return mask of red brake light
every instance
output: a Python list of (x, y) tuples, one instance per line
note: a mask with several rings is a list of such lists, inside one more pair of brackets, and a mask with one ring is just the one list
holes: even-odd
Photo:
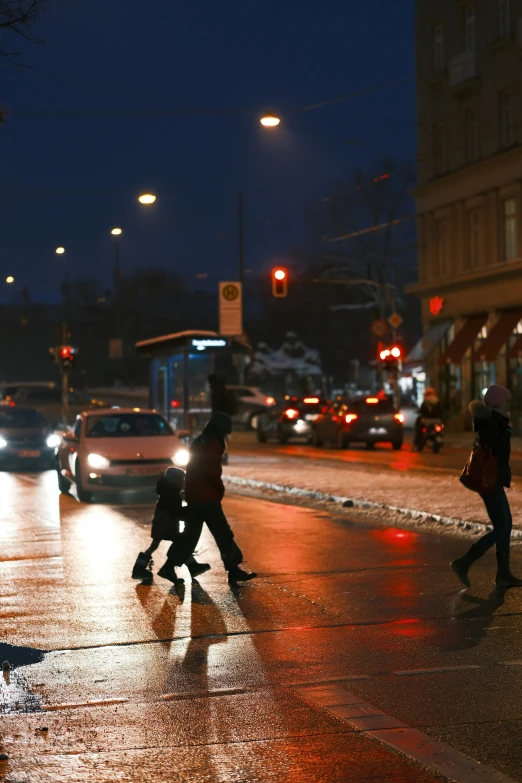
[(294, 419), (298, 417), (299, 415), (299, 411), (295, 409), (290, 408), (285, 411), (285, 416), (289, 419)]
[(369, 397), (367, 398), (366, 399), (366, 403), (369, 404), (378, 404), (379, 400), (377, 397)]
[(318, 404), (320, 401), (321, 400), (317, 397), (307, 397), (303, 399), (303, 403), (306, 404)]
[(272, 396), (268, 396), (266, 397), (265, 398), (265, 403), (267, 406), (271, 406), (275, 405), (276, 401), (275, 400)]
[(403, 424), (405, 420), (405, 416), (401, 413), (397, 413), (394, 415), (394, 419), (400, 423)]
[(358, 419), (358, 415), (354, 413), (350, 413), (345, 416), (345, 420), (347, 424), (349, 424), (357, 420)]

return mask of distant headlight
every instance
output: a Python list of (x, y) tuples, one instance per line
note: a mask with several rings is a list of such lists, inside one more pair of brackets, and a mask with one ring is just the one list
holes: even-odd
[(172, 458), (174, 464), (179, 467), (184, 467), (188, 464), (190, 457), (190, 452), (186, 449), (179, 449)]
[(6, 440), (2, 437), (0, 435), (0, 449), (2, 449), (6, 448), (8, 444)]
[(110, 467), (110, 461), (104, 456), (93, 453), (88, 455), (87, 460), (88, 464), (91, 468), (98, 469), (104, 469)]
[(59, 446), (61, 441), (61, 439), (59, 435), (55, 434), (51, 434), (47, 439), (46, 443), (48, 448), (55, 448)]

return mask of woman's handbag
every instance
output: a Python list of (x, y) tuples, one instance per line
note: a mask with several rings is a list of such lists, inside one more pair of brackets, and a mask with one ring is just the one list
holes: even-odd
[(496, 458), (492, 450), (476, 442), (469, 457), (460, 477), (461, 483), (468, 489), (483, 495), (488, 495), (495, 491), (499, 484), (498, 467)]

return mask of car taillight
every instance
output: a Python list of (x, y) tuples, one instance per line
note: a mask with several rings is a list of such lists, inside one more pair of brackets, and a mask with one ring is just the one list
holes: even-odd
[(439, 433), (443, 431), (443, 425), (439, 424), (438, 424), (436, 425), (435, 426), (435, 431)]
[(289, 409), (285, 410), (284, 414), (287, 418), (291, 420), (296, 419), (299, 415), (299, 411), (295, 409)]
[(376, 397), (368, 397), (370, 398), (366, 398), (366, 404), (374, 405), (379, 403), (379, 399)]
[(358, 419), (358, 415), (353, 413), (351, 414), (347, 414), (345, 417), (345, 422), (348, 424), (350, 424)]
[(394, 415), (394, 419), (400, 423), (403, 424), (405, 420), (405, 418), (403, 414), (401, 413), (397, 413)]
[(318, 404), (320, 401), (321, 400), (317, 397), (307, 397), (303, 399), (303, 403), (306, 404)]
[(271, 396), (267, 396), (266, 398), (265, 396), (265, 404), (268, 406), (272, 406), (276, 404), (276, 403), (275, 399)]

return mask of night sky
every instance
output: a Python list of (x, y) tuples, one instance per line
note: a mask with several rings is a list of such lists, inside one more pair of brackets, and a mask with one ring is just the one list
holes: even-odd
[[(76, 2), (49, 0), (48, 9), (31, 32), (45, 40), (38, 47), (10, 37), (6, 44), (22, 49), (23, 70), (3, 64), (0, 73), (0, 98), (7, 120), (0, 128), (1, 279), (15, 274), (18, 288), (27, 283), (33, 300), (55, 300), (66, 268), (72, 278), (96, 277), (109, 286), (113, 257), (111, 227), (122, 226), (121, 256), (124, 269), (163, 266), (181, 273), (196, 284), (195, 274), (208, 273), (209, 281), (237, 277), (236, 193), (245, 190), (246, 230), (246, 268), (258, 273), (307, 240), (303, 206), (328, 194), (330, 184), (387, 153), (415, 160), (414, 52), (414, 0), (332, 0), (326, 3), (277, 1), (174, 2), (166, 0), (94, 0)], [(400, 85), (306, 112), (302, 107), (398, 81)], [(257, 123), (260, 113), (274, 108), (283, 119), (279, 129), (268, 133)], [(159, 196), (154, 207), (145, 208), (136, 202), (137, 194), (149, 189)], [(53, 253), (58, 244), (68, 248), (64, 257)]]

